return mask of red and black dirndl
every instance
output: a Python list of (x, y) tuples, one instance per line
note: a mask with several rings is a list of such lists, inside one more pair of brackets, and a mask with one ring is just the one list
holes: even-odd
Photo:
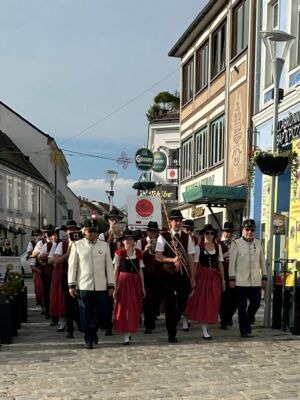
[(218, 316), (220, 307), (222, 290), (221, 289), (221, 274), (217, 268), (212, 268), (199, 266), (197, 271), (195, 292), (194, 292), (189, 299), (184, 315), (186, 315), (190, 320), (205, 324), (213, 324), (218, 322)]
[(62, 273), (62, 264), (58, 264), (54, 266), (54, 267), (52, 275), (52, 279), (50, 297), (50, 315), (53, 317), (64, 317), (65, 315), (65, 297), (63, 292), (61, 283)]
[(43, 284), (42, 280), (41, 273), (35, 271), (33, 277), (34, 287), (36, 300), (36, 304), (41, 305), (44, 303), (44, 295)]
[[(122, 333), (133, 333), (138, 330), (142, 307), (142, 287), (140, 274), (138, 273), (139, 269), (139, 262), (142, 256), (140, 251), (136, 249), (136, 254), (137, 258), (129, 260), (126, 256), (126, 252), (122, 249), (115, 252), (121, 257), (120, 270), (118, 278), (116, 300), (114, 312), (114, 331)], [(124, 270), (131, 271), (132, 272), (125, 272)], [(133, 263), (136, 267), (132, 267)]]

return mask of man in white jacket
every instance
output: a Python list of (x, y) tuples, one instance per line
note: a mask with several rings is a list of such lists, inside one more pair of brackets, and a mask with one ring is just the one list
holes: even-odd
[(81, 329), (85, 334), (86, 349), (92, 349), (94, 344), (98, 343), (97, 331), (100, 326), (104, 324), (108, 309), (108, 297), (113, 295), (114, 287), (114, 275), (112, 262), (110, 253), (110, 249), (107, 243), (97, 239), (97, 229), (94, 227), (87, 227), (85, 234), (85, 238), (72, 243), (70, 252), (69, 261), (68, 278), (69, 292), (72, 297), (78, 297), (79, 302), (80, 320)]
[[(242, 228), (242, 237), (232, 241), (229, 256), (229, 284), (231, 288), (236, 287), (237, 293), (238, 313), (240, 332), (242, 338), (246, 338), (251, 337), (251, 325), (254, 321), (256, 313), (260, 306), (261, 294), (261, 288), (266, 286), (267, 274), (265, 259), (262, 246), (260, 240), (255, 239), (255, 221), (252, 219), (248, 219), (243, 222)], [(247, 309), (247, 303), (249, 299), (249, 304)]]

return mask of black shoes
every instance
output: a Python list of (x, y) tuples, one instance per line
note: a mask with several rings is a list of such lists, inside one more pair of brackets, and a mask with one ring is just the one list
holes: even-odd
[(226, 325), (222, 325), (221, 323), (220, 328), (220, 329), (225, 330), (229, 329), (228, 328), (228, 326)]
[(170, 336), (169, 335), (168, 342), (171, 343), (178, 343), (178, 341), (176, 337)]
[(68, 332), (66, 336), (66, 338), (74, 338), (74, 336), (73, 332)]
[(243, 338), (253, 338), (254, 336), (248, 333), (241, 333), (240, 337)]
[(93, 343), (86, 343), (85, 346), (86, 349), (93, 349)]
[(212, 340), (212, 336), (204, 336), (203, 334), (202, 338), (205, 340)]
[(97, 345), (98, 345), (98, 337), (99, 336), (95, 335), (94, 340), (94, 344)]
[(124, 344), (122, 345), (126, 346), (131, 344), (131, 342), (130, 341), (126, 341), (122, 343)]
[(105, 332), (105, 336), (112, 336), (113, 335), (112, 330), (113, 329), (106, 329)]
[(145, 330), (145, 334), (152, 334), (152, 332), (153, 334), (152, 329), (146, 328)]

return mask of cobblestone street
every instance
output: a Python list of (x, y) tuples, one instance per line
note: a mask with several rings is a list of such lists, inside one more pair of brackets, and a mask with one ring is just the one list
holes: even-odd
[(108, 338), (100, 334), (98, 347), (92, 350), (84, 349), (82, 335), (75, 331), (75, 339), (66, 339), (63, 333), (56, 333), (56, 327), (51, 327), (34, 304), (31, 280), (26, 279), (29, 290), (29, 323), (23, 324), (18, 337), (9, 345), (2, 345), (0, 353), (0, 399), (30, 400), (49, 399), (232, 399), (300, 399), (299, 340), (295, 337), (278, 331), (261, 328), (262, 316), (261, 310), (254, 332), (256, 338), (240, 340), (236, 320), (233, 328), (227, 331), (220, 330), (217, 326), (209, 330), (215, 339), (209, 343), (201, 338), (200, 328), (194, 324), (190, 332), (183, 332), (179, 329), (179, 344), (168, 344), (163, 318), (159, 319), (157, 332), (151, 335), (145, 335), (142, 330), (133, 337), (132, 346), (122, 346), (122, 336), (116, 335)]

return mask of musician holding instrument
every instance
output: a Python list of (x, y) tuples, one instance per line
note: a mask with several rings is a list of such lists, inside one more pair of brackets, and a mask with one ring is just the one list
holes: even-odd
[(162, 264), (162, 277), (164, 288), (163, 296), (165, 303), (166, 326), (168, 333), (168, 341), (171, 343), (178, 343), (176, 336), (177, 332), (177, 325), (186, 307), (191, 288), (190, 279), (190, 272), (193, 267), (195, 248), (192, 238), (187, 234), (181, 230), (183, 217), (180, 210), (174, 208), (168, 215), (169, 231), (161, 233), (158, 238), (155, 253), (155, 259)]
[(162, 294), (161, 273), (160, 263), (155, 260), (155, 251), (159, 230), (158, 223), (155, 221), (149, 221), (147, 228), (147, 237), (140, 239), (137, 243), (136, 248), (142, 252), (143, 261), (145, 266), (143, 270), (145, 287), (147, 295), (143, 300), (143, 308), (144, 320), (145, 334), (151, 334), (155, 328), (155, 319), (160, 306)]
[[(117, 250), (121, 247), (122, 243), (120, 239), (122, 235), (122, 230), (120, 224), (122, 217), (118, 211), (114, 209), (109, 212), (110, 213), (105, 215), (105, 219), (109, 224), (109, 230), (99, 235), (99, 240), (107, 242), (110, 248), (111, 259), (114, 260), (115, 252)], [(113, 326), (112, 325), (113, 303), (113, 298), (109, 296), (108, 303), (108, 311), (107, 318), (105, 324), (105, 336), (112, 336), (112, 330)]]

